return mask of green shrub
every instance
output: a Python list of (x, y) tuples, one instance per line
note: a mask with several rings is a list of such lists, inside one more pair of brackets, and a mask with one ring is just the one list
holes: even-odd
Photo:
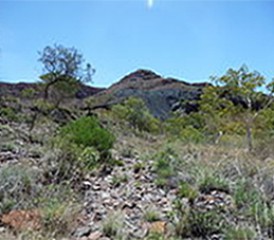
[(151, 208), (146, 209), (144, 213), (144, 220), (148, 222), (154, 222), (160, 220), (160, 216), (158, 211), (156, 209), (149, 207)]
[(112, 147), (114, 143), (115, 138), (108, 130), (101, 127), (97, 119), (93, 117), (82, 117), (70, 123), (63, 127), (60, 132), (62, 137), (67, 139), (70, 142), (75, 144), (80, 148), (84, 149), (88, 147), (92, 147), (96, 149), (100, 154), (101, 159), (109, 157), (109, 151)]
[(86, 170), (91, 170), (95, 167), (100, 163), (100, 155), (98, 151), (93, 147), (86, 147), (80, 154), (78, 158), (78, 159), (81, 169)]
[(183, 142), (197, 143), (201, 143), (204, 142), (205, 137), (204, 136), (199, 130), (191, 126), (186, 126), (188, 127), (183, 128), (180, 133), (180, 136), (179, 136)]
[(5, 118), (9, 120), (10, 121), (16, 121), (20, 118), (19, 117), (14, 109), (10, 107), (3, 107), (1, 108), (0, 109), (0, 116)]
[(256, 234), (255, 231), (249, 228), (238, 227), (236, 228), (230, 228), (226, 231), (224, 236), (224, 240), (250, 240), (255, 239)]
[(236, 183), (233, 192), (233, 197), (236, 205), (238, 209), (249, 209), (251, 205), (256, 203), (261, 202), (262, 198), (261, 197), (261, 193), (256, 189), (251, 181), (252, 180), (244, 179), (239, 179)]
[(169, 181), (171, 177), (175, 177), (177, 176), (177, 172), (176, 167), (178, 163), (178, 157), (175, 153), (171, 148), (167, 148), (167, 149), (161, 152), (160, 152), (154, 156), (154, 171), (156, 174), (156, 184), (161, 187), (169, 187)]
[(110, 150), (114, 142), (114, 136), (106, 129), (102, 128), (97, 120), (93, 117), (83, 117), (69, 123), (60, 129), (59, 135), (53, 139), (53, 145), (48, 153), (46, 154), (44, 164), (45, 173), (44, 175), (48, 182), (53, 183), (53, 182), (58, 183), (68, 180), (77, 183), (89, 171), (103, 164), (113, 164), (114, 161), (111, 158)]
[(71, 185), (67, 184), (63, 183), (59, 184), (55, 184), (43, 185), (40, 192), (38, 196), (32, 199), (35, 204), (35, 206), (39, 211), (41, 215), (41, 229), (40, 233), (48, 239), (52, 239), (58, 236), (63, 236), (70, 232), (75, 225), (76, 219), (79, 214), (80, 208), (80, 204), (76, 194), (71, 188)]
[(51, 233), (51, 236), (54, 237), (60, 235), (62, 236), (68, 233), (75, 222), (75, 218), (76, 218), (80, 208), (75, 204), (71, 202), (66, 201), (66, 202), (60, 200), (56, 198), (51, 198), (43, 205), (42, 210), (42, 222), (44, 230), (45, 231)]
[(121, 236), (121, 232), (123, 228), (124, 222), (122, 212), (114, 212), (112, 213), (107, 215), (105, 219), (102, 224), (102, 231), (106, 237), (113, 239), (119, 239)]
[(27, 99), (31, 99), (35, 96), (36, 92), (36, 90), (32, 88), (27, 88), (21, 91), (21, 95), (22, 97)]
[(202, 114), (198, 113), (189, 113), (191, 114), (181, 116), (177, 114), (165, 121), (165, 128), (168, 134), (172, 137), (180, 138), (183, 142), (192, 143), (201, 143), (205, 141), (206, 137), (204, 133), (205, 121), (204, 117)]
[(229, 183), (227, 180), (217, 174), (213, 173), (205, 173), (200, 180), (198, 184), (199, 184), (199, 190), (203, 193), (209, 193), (214, 190), (217, 190), (222, 191), (228, 193), (230, 192)]
[(174, 226), (175, 235), (183, 239), (187, 238), (188, 239), (197, 239), (195, 238), (207, 239), (214, 234), (220, 234), (224, 233), (225, 229), (229, 227), (229, 223), (226, 217), (222, 212), (217, 210), (205, 211), (200, 210), (189, 206), (182, 203), (181, 199), (175, 199), (173, 207), (173, 216), (171, 216), (171, 221)]
[(183, 198), (187, 198), (190, 200), (188, 201), (193, 201), (198, 195), (198, 193), (196, 189), (195, 189), (189, 184), (185, 182), (181, 182), (183, 183), (180, 183), (178, 191), (178, 195)]
[(121, 104), (118, 104), (112, 107), (113, 114), (119, 119), (123, 121), (127, 121), (130, 126), (131, 127), (136, 129), (140, 131), (144, 131), (154, 133), (158, 133), (160, 130), (160, 121), (152, 116), (145, 104), (143, 100), (135, 97), (130, 97)]
[(216, 211), (201, 212), (197, 210), (193, 209), (192, 209), (188, 217), (188, 228), (191, 236), (196, 237), (202, 237), (209, 236), (213, 234), (218, 234), (223, 232), (225, 227), (224, 217), (218, 212)]
[(37, 183), (39, 176), (37, 172), (30, 168), (19, 165), (12, 166), (5, 166), (0, 169), (0, 214), (6, 213), (13, 209), (23, 208), (30, 208), (34, 206), (32, 199), (37, 197), (40, 192), (40, 187)]

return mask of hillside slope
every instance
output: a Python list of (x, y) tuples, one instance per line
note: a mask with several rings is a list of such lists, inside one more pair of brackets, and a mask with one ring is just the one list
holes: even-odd
[[(165, 78), (149, 70), (144, 70), (140, 69), (127, 75), (119, 81), (103, 91), (99, 92), (95, 97), (104, 99), (99, 103), (103, 106), (109, 106), (120, 102), (129, 97), (138, 97), (144, 100), (149, 109), (154, 116), (161, 119), (167, 119), (171, 112), (178, 109), (183, 101), (190, 101), (199, 99), (203, 88), (209, 84), (207, 83), (189, 83), (172, 78)], [(191, 111), (196, 107), (189, 104), (184, 111), (189, 112)]]

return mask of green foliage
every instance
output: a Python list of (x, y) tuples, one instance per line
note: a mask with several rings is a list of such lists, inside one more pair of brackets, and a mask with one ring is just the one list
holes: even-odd
[(184, 142), (185, 143), (201, 143), (205, 141), (206, 137), (204, 133), (205, 124), (205, 120), (202, 114), (198, 113), (190, 113), (189, 115), (179, 116), (176, 115), (168, 119), (165, 123), (165, 129), (171, 138), (178, 138)]
[(263, 230), (268, 233), (268, 234), (272, 239), (274, 236), (274, 208), (273, 206), (262, 199), (259, 201), (251, 203), (250, 209), (249, 210), (248, 215), (250, 215), (255, 224), (260, 226), (262, 230)]
[(31, 99), (35, 96), (36, 92), (33, 88), (28, 88), (24, 89), (21, 93), (21, 96), (24, 98)]
[(74, 204), (70, 202), (64, 202), (59, 200), (55, 198), (51, 199), (48, 199), (47, 203), (43, 205), (42, 212), (42, 222), (44, 230), (45, 231), (50, 232), (52, 236), (65, 235), (69, 231), (70, 231), (76, 218), (79, 211), (78, 207)]
[(176, 236), (183, 238), (188, 238), (195, 239), (200, 237), (204, 238), (209, 237), (214, 234), (219, 234), (224, 232), (229, 225), (225, 217), (221, 212), (216, 210), (206, 211), (200, 211), (199, 209), (191, 208), (180, 203), (180, 201), (176, 201), (174, 206), (174, 212), (175, 216), (172, 221), (175, 227), (175, 232)]
[(183, 183), (180, 183), (178, 191), (178, 195), (183, 198), (187, 198), (190, 200), (188, 201), (193, 201), (198, 195), (198, 193), (196, 189), (195, 189), (189, 184), (185, 182), (181, 182)]
[(146, 106), (143, 100), (135, 97), (130, 97), (121, 104), (116, 105), (112, 107), (112, 110), (115, 116), (119, 119), (128, 122), (129, 126), (136, 129), (140, 131), (145, 131), (153, 133), (155, 133), (159, 132), (160, 128), (160, 121), (153, 117)]
[(82, 117), (69, 123), (61, 128), (59, 134), (53, 139), (51, 149), (47, 154), (44, 161), (45, 175), (47, 181), (56, 183), (66, 181), (79, 182), (80, 179), (89, 171), (104, 164), (114, 164), (111, 158), (110, 150), (114, 143), (115, 138), (108, 130), (101, 127), (97, 119), (90, 117)]
[[(165, 240), (166, 238), (163, 234), (155, 232), (151, 232), (153, 233), (149, 233), (149, 235), (144, 239), (147, 240)], [(168, 239), (171, 240), (175, 240), (177, 239), (171, 238)]]
[[(272, 94), (273, 96), (273, 81), (267, 85), (263, 76), (257, 72), (249, 72), (248, 68), (244, 65), (237, 70), (229, 69), (226, 74), (220, 77), (212, 77), (212, 80), (218, 85), (214, 86), (209, 86), (205, 88), (202, 97), (201, 95), (200, 105), (201, 111), (206, 115), (208, 132), (212, 134), (220, 132), (226, 132), (230, 129), (226, 127), (232, 122), (238, 122), (242, 125), (241, 132), (243, 132), (243, 128), (246, 133), (248, 149), (251, 151), (253, 148), (253, 130), (255, 125), (254, 122), (263, 109), (267, 109), (273, 101)], [(265, 88), (265, 92), (268, 94), (268, 98), (261, 92), (257, 90), (260, 88)], [(259, 107), (256, 107), (256, 103), (260, 105)]]
[(236, 228), (231, 228), (227, 229), (224, 236), (224, 240), (251, 240), (255, 239), (256, 235), (255, 231), (251, 229), (246, 227), (247, 228), (242, 227), (238, 227)]
[(76, 203), (76, 196), (72, 189), (70, 185), (62, 183), (63, 184), (55, 184), (43, 185), (38, 195), (31, 200), (35, 203), (35, 207), (40, 210), (39, 211), (41, 215), (41, 234), (47, 236), (51, 239), (59, 236), (63, 236), (70, 232), (80, 211), (80, 205)]
[(101, 127), (97, 119), (93, 117), (82, 117), (70, 123), (63, 127), (60, 131), (61, 136), (66, 139), (70, 142), (75, 144), (79, 147), (83, 149), (88, 147), (92, 147), (97, 150), (100, 154), (100, 158), (109, 157), (109, 151), (112, 147), (114, 143), (115, 138), (108, 130)]
[(110, 237), (108, 238), (116, 239), (120, 237), (122, 228), (123, 228), (123, 220), (122, 213), (120, 212), (115, 212), (110, 215), (106, 216), (106, 219), (103, 221), (102, 230), (105, 236)]
[(225, 192), (230, 192), (229, 183), (222, 177), (217, 174), (205, 172), (198, 184), (199, 184), (199, 188), (200, 192), (205, 193), (209, 193), (214, 190), (217, 190)]
[(225, 130), (224, 127), (231, 121), (231, 117), (236, 111), (236, 109), (231, 101), (223, 97), (221, 97), (222, 93), (222, 89), (218, 87), (214, 86), (208, 86), (203, 89), (203, 93), (199, 102), (200, 108), (200, 113), (203, 117), (205, 121), (205, 127), (204, 129), (206, 133), (212, 135)]
[(160, 220), (160, 218), (159, 214), (156, 210), (152, 208), (149, 208), (145, 210), (144, 215), (144, 220), (148, 222), (154, 222)]
[(100, 163), (100, 153), (93, 147), (86, 147), (79, 155), (78, 159), (80, 166), (80, 168), (84, 170), (85, 171), (91, 170), (95, 167)]
[(12, 166), (6, 166), (1, 168), (0, 171), (0, 215), (4, 213), (8, 212), (13, 209), (24, 208), (28, 208), (33, 207), (32, 197), (33, 199), (39, 194), (40, 188), (37, 184), (38, 177), (38, 173), (30, 168), (19, 165)]
[(48, 100), (50, 90), (53, 90), (53, 95), (52, 97), (56, 100), (55, 104), (58, 105), (63, 98), (72, 96), (75, 92), (80, 83), (86, 82), (90, 82), (92, 74), (95, 72), (91, 67), (89, 63), (83, 68), (84, 59), (82, 55), (74, 48), (68, 48), (61, 45), (56, 44), (53, 46), (46, 46), (41, 53), (39, 52), (40, 57), (39, 60), (44, 66), (44, 75), (40, 76), (45, 85), (44, 92), (44, 98)]
[(247, 179), (239, 179), (236, 183), (233, 192), (233, 197), (236, 205), (238, 209), (242, 209), (247, 210), (253, 204), (257, 203), (261, 201), (261, 193), (253, 186), (252, 182)]
[(178, 156), (175, 153), (171, 148), (168, 148), (164, 151), (160, 152), (154, 156), (154, 171), (156, 174), (156, 184), (161, 187), (168, 187), (170, 178), (172, 177), (176, 177), (177, 173), (176, 169), (177, 161)]
[(16, 109), (14, 109), (10, 107), (0, 107), (0, 116), (5, 118), (10, 121), (18, 121), (19, 117), (15, 110)]
[(180, 132), (180, 138), (181, 138), (183, 142), (198, 143), (204, 142), (205, 138), (205, 137), (199, 130), (192, 127), (193, 126), (189, 126), (185, 128)]
[(187, 227), (189, 230), (191, 236), (198, 237), (203, 237), (213, 235), (211, 234), (222, 233), (224, 230), (224, 217), (219, 212), (215, 211), (201, 212), (197, 210), (193, 209), (192, 209), (189, 214), (188, 218), (186, 219), (188, 220)]

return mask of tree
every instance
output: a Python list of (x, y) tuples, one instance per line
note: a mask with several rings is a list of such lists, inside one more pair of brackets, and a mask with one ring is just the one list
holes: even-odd
[[(240, 118), (245, 128), (247, 140), (248, 148), (251, 151), (253, 147), (252, 131), (254, 127), (254, 123), (259, 114), (265, 109), (269, 107), (273, 102), (274, 84), (274, 80), (267, 84), (264, 77), (259, 73), (255, 71), (250, 73), (247, 66), (243, 65), (239, 70), (229, 69), (226, 74), (220, 77), (212, 77), (212, 79), (215, 83), (215, 86), (211, 86), (205, 89), (204, 94), (201, 100), (201, 109), (215, 117), (218, 116), (219, 122), (224, 122), (224, 116), (235, 116), (239, 119)], [(263, 91), (258, 91), (263, 89)]]
[(45, 84), (44, 93), (44, 98), (46, 101), (49, 97), (50, 91), (52, 90), (56, 93), (53, 93), (57, 99), (57, 106), (64, 97), (68, 97), (74, 95), (80, 83), (88, 82), (92, 82), (92, 76), (95, 71), (88, 62), (84, 68), (83, 65), (85, 61), (83, 57), (74, 47), (68, 48), (61, 45), (55, 44), (53, 47), (49, 46), (45, 47), (42, 52), (38, 52), (40, 56), (39, 61), (43, 64), (43, 68), (44, 74), (40, 77)]
[(115, 105), (111, 108), (114, 114), (118, 119), (127, 121), (130, 127), (137, 129), (140, 131), (145, 131), (153, 133), (156, 133), (160, 131), (159, 127), (160, 123), (159, 120), (152, 116), (144, 101), (140, 98), (134, 97), (130, 97), (123, 102), (123, 103)]

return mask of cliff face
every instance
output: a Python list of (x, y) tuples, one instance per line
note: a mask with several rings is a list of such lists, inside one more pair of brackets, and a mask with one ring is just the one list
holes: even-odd
[[(192, 84), (186, 82), (171, 78), (164, 78), (157, 74), (151, 71), (147, 70), (138, 70), (121, 79), (120, 81), (114, 84), (109, 88), (103, 91), (98, 94), (99, 97), (105, 95), (110, 96), (108, 101), (104, 102), (105, 105), (111, 105), (121, 101), (131, 96), (136, 97), (143, 99), (146, 104), (151, 112), (154, 116), (161, 119), (165, 119), (169, 116), (172, 111), (177, 110), (181, 107), (181, 102), (183, 101), (190, 102), (198, 99), (202, 92), (202, 90), (208, 83)], [(188, 104), (188, 108), (181, 110), (188, 111), (192, 111), (195, 107)]]

